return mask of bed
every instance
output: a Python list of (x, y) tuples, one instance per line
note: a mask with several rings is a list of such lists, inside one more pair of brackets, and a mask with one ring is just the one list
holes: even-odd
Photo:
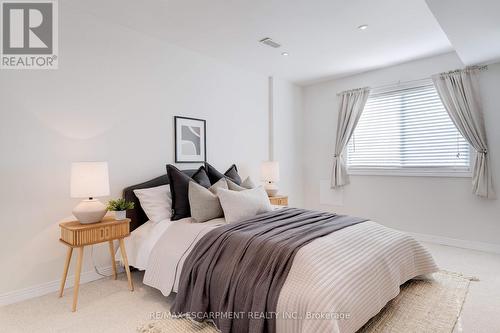
[[(236, 329), (239, 318), (213, 318), (214, 313), (221, 308), (205, 303), (215, 302), (209, 297), (216, 289), (216, 281), (234, 280), (235, 270), (221, 274), (221, 268), (215, 268), (209, 274), (220, 274), (201, 281), (203, 298), (192, 298), (195, 281), (190, 284), (186, 280), (193, 277), (203, 255), (211, 249), (204, 242), (226, 236), (223, 229), (240, 237), (235, 228), (227, 225), (223, 217), (203, 223), (194, 223), (190, 218), (151, 224), (142, 210), (132, 190), (167, 184), (168, 180), (164, 175), (147, 182), (124, 189), (124, 198), (136, 203), (136, 209), (127, 213), (131, 221), (132, 234), (126, 242), (130, 265), (145, 271), (143, 283), (159, 290), (166, 296), (175, 293), (185, 304), (174, 304), (175, 309), (183, 309), (182, 313), (186, 316), (186, 309), (202, 309), (211, 315), (208, 319), (213, 320), (223, 332), (273, 332), (286, 333), (355, 332), (374, 316), (392, 299), (398, 295), (400, 285), (413, 278), (427, 277), (438, 269), (431, 256), (416, 240), (404, 233), (383, 226), (373, 221), (361, 221), (314, 239), (296, 251), (287, 271), (286, 278), (280, 287), (270, 316), (246, 318), (251, 323)], [(290, 209), (277, 213), (272, 211), (259, 220), (263, 228), (271, 221), (279, 221), (278, 215), (309, 216), (325, 216), (331, 219), (330, 213), (317, 213)], [(186, 174), (192, 174), (195, 170), (187, 170)], [(197, 263), (193, 261), (197, 254), (199, 258)], [(210, 259), (215, 263), (220, 257)], [(229, 309), (240, 309), (235, 305)]]

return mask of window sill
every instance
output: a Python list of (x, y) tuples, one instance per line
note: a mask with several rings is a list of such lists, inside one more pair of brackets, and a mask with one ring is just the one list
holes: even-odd
[(386, 176), (419, 177), (439, 177), (462, 178), (471, 178), (472, 176), (471, 171), (463, 171), (445, 170), (421, 169), (415, 170), (393, 169), (348, 169), (347, 171), (349, 175), (374, 176)]

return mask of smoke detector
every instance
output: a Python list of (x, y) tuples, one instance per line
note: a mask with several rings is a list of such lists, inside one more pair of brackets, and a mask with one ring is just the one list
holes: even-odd
[(277, 43), (270, 38), (267, 37), (262, 39), (259, 42), (268, 46), (275, 48), (279, 48), (281, 45)]

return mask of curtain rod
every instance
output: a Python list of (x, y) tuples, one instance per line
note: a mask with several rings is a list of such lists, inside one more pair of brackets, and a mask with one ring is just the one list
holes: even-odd
[(469, 72), (476, 71), (478, 72), (485, 71), (489, 68), (488, 67), (487, 65), (476, 65), (472, 66), (468, 66), (463, 69), (458, 69), (442, 73), (438, 74), (442, 76), (443, 77), (444, 76), (462, 73), (465, 72)]
[(337, 93), (337, 97), (338, 96), (346, 94), (349, 94), (357, 92), (366, 90), (370, 90), (372, 88), (368, 87), (361, 87), (363, 88), (358, 88), (347, 90)]
[(368, 87), (352, 89), (339, 92), (337, 95), (338, 96), (348, 93), (350, 93), (366, 89), (370, 89), (371, 92), (388, 87), (396, 86), (399, 85), (412, 83), (416, 83), (420, 81), (427, 81), (431, 79), (430, 77), (425, 77), (427, 78), (423, 78), (412, 80), (404, 81), (398, 80), (400, 81), (396, 81), (382, 85), (373, 87)]
[[(422, 82), (431, 80), (431, 76), (426, 77), (417, 79), (404, 81), (400, 80), (385, 84), (373, 87), (370, 87), (371, 91), (385, 88), (393, 86), (408, 84)], [(468, 66), (463, 69), (460, 69), (449, 71), (441, 74), (457, 73), (456, 72), (471, 70), (476, 70), (483, 71), (488, 69), (487, 65), (476, 65), (472, 66)], [(358, 90), (356, 89), (352, 89), (350, 90), (344, 91), (337, 94), (338, 95), (342, 94), (342, 93), (351, 91), (352, 90)], [(362, 89), (364, 88), (359, 88)]]
[(383, 88), (400, 85), (412, 83), (416, 83), (420, 82), (427, 81), (431, 80), (431, 76), (427, 77), (411, 80), (401, 81), (403, 80), (393, 81), (393, 82), (382, 85), (377, 86), (370, 88), (373, 90), (377, 90)]

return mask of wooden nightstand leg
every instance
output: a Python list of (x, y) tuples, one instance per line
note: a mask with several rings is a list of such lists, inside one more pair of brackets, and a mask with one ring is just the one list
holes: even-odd
[(63, 273), (61, 282), (60, 286), (60, 290), (59, 297), (62, 297), (63, 295), (65, 284), (69, 267), (72, 255), (73, 249), (72, 247), (68, 247)]
[(111, 258), (111, 262), (113, 273), (113, 279), (116, 280), (117, 278), (117, 273), (115, 261), (114, 246), (112, 239), (110, 242), (109, 240), (109, 247)]
[(79, 247), (78, 250), (77, 265), (75, 274), (75, 278), (74, 291), (73, 298), (72, 311), (75, 312), (77, 304), (78, 298), (79, 287), (81, 270), (83, 259), (84, 247)]
[(129, 288), (131, 292), (132, 291), (134, 290), (133, 283), (131, 277), (130, 268), (129, 268), (127, 256), (125, 248), (125, 244), (123, 238), (121, 238), (120, 240), (119, 238), (119, 243), (122, 257), (123, 263), (125, 267), (126, 272), (129, 284)]

